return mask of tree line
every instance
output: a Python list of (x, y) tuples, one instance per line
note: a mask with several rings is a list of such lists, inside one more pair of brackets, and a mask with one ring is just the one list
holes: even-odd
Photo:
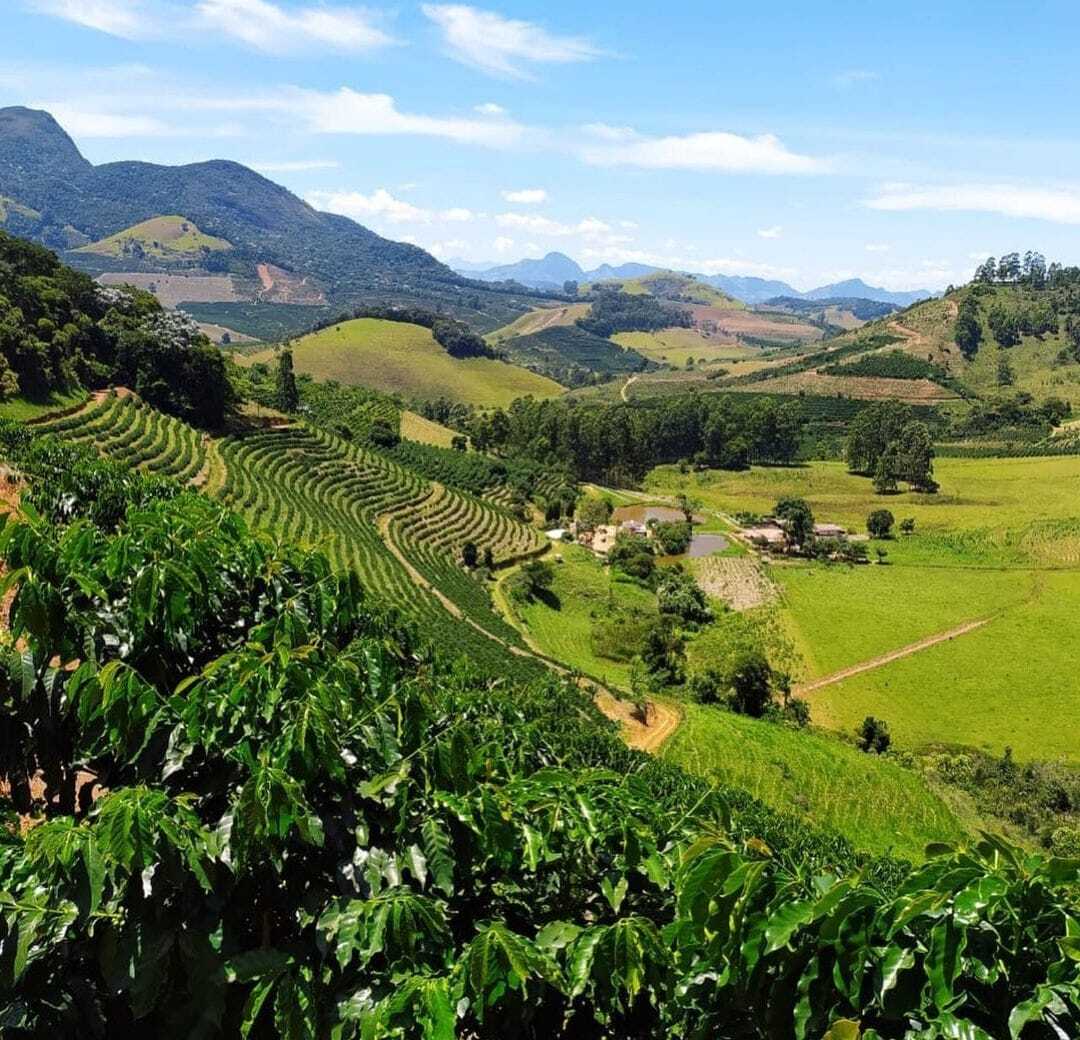
[(741, 469), (755, 462), (791, 463), (797, 454), (805, 420), (798, 402), (780, 403), (764, 394), (757, 400), (718, 395), (681, 395), (639, 406), (625, 404), (585, 405), (573, 402), (518, 399), (507, 409), (474, 416), (468, 429), (476, 450), (529, 457), (564, 467), (578, 480), (595, 480), (614, 484), (635, 482), (655, 465), (678, 462), (718, 468)]

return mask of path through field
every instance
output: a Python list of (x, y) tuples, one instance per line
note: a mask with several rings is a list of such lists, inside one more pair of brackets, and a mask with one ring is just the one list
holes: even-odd
[(628, 392), (631, 385), (639, 379), (639, 375), (635, 374), (628, 377), (628, 378), (620, 390), (620, 396), (623, 402), (628, 403), (630, 399)]
[[(604, 715), (621, 725), (624, 739), (628, 746), (654, 754), (674, 732), (681, 720), (680, 714), (670, 706), (651, 701), (647, 703), (646, 722), (641, 722), (633, 717), (630, 705), (613, 694), (610, 690), (591, 679), (581, 679), (578, 685), (593, 692), (595, 704)], [(521, 631), (523, 638), (530, 649), (518, 647), (491, 633), (476, 621), (466, 616), (458, 605), (430, 582), (419, 572), (390, 536), (389, 526), (395, 514), (387, 513), (378, 517), (377, 526), (384, 544), (405, 568), (416, 585), (430, 592), (453, 617), (468, 624), (515, 655), (534, 659), (560, 676), (569, 677), (573, 674), (571, 670), (553, 661), (533, 643), (529, 634), (514, 623), (514, 619), (508, 615), (507, 620)]]
[(966, 622), (949, 630), (932, 635), (912, 644), (849, 667), (817, 680), (797, 687), (795, 693), (806, 694), (847, 679), (864, 672), (876, 669), (894, 661), (914, 654), (982, 627), (989, 622), (991, 618), (981, 618)]

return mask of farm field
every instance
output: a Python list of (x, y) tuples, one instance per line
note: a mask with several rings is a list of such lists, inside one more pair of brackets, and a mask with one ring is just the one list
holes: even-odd
[[(798, 680), (814, 680), (975, 619), (989, 617), (1024, 604), (1032, 595), (1042, 576), (1035, 572), (1014, 569), (960, 568), (893, 563), (883, 566), (835, 567), (801, 563), (796, 565), (778, 564), (768, 568), (768, 574), (779, 589), (788, 631), (806, 666)], [(892, 543), (874, 543), (892, 550)]]
[(591, 309), (591, 304), (583, 303), (546, 308), (538, 308), (523, 315), (511, 323), (489, 334), (485, 337), (491, 344), (498, 344), (508, 339), (533, 334), (548, 328), (573, 325), (578, 318), (585, 317)]
[(794, 729), (704, 706), (689, 704), (684, 706), (684, 721), (664, 749), (663, 757), (694, 773), (744, 789), (772, 807), (803, 816), (813, 825), (846, 834), (860, 849), (921, 859), (927, 842), (961, 839), (970, 821), (959, 819), (953, 809), (916, 773), (886, 759), (868, 755), (830, 735)]
[[(770, 512), (779, 498), (788, 495), (806, 498), (819, 520), (842, 523), (855, 532), (864, 530), (868, 513), (885, 505), (898, 517), (915, 517), (918, 531), (955, 534), (960, 531), (981, 531), (989, 540), (1023, 542), (1015, 533), (1027, 527), (1080, 518), (1080, 456), (1004, 459), (935, 459), (935, 476), (942, 488), (936, 495), (902, 494), (884, 497), (875, 495), (868, 479), (848, 473), (843, 462), (816, 462), (794, 467), (755, 467), (745, 472), (710, 471), (682, 476), (674, 466), (657, 467), (646, 477), (645, 490), (664, 497), (684, 490), (703, 500), (706, 506), (726, 512)], [(1044, 559), (1052, 559), (1054, 553), (1039, 549)]]
[(708, 335), (696, 328), (673, 327), (655, 332), (633, 332), (619, 333), (611, 338), (620, 345), (637, 351), (652, 361), (682, 367), (690, 357), (697, 362), (716, 362), (755, 359), (761, 356), (761, 350), (718, 335)]
[(881, 400), (894, 399), (916, 404), (930, 404), (957, 399), (957, 394), (928, 379), (898, 379), (857, 376), (832, 375), (816, 371), (806, 371), (777, 376), (772, 379), (740, 385), (737, 389), (747, 392), (786, 394), (801, 394), (830, 397), (845, 397), (866, 400)]
[[(403, 323), (364, 318), (335, 325), (297, 340), (293, 347), (296, 371), (319, 380), (335, 380), (346, 385), (360, 385), (409, 398), (430, 399), (445, 397), (453, 401), (483, 407), (507, 407), (515, 398), (528, 395), (543, 399), (561, 394), (563, 389), (554, 381), (507, 363), (485, 358), (453, 359), (434, 339), (429, 329)], [(276, 352), (269, 350), (236, 357), (239, 364), (249, 365), (258, 361), (272, 362)]]
[(896, 744), (911, 747), (942, 742), (972, 745), (1000, 755), (1009, 746), (1018, 760), (1060, 760), (1072, 765), (1080, 765), (1080, 677), (1076, 673), (1074, 643), (1071, 637), (1080, 605), (1080, 572), (1041, 572), (1031, 581), (1029, 598), (974, 632), (809, 694), (813, 717), (821, 724), (849, 731), (869, 713), (888, 720)]
[(238, 301), (240, 297), (231, 276), (220, 275), (161, 274), (137, 272), (102, 273), (97, 280), (104, 285), (130, 285), (152, 292), (165, 308), (175, 308), (184, 302), (228, 303)]
[(364, 584), (418, 625), (423, 634), (467, 654), (491, 674), (532, 678), (547, 672), (545, 667), (527, 655), (513, 653), (508, 647), (524, 650), (519, 634), (493, 610), (486, 589), (460, 566), (461, 547), (467, 539), (492, 552), (496, 564), (532, 553), (546, 545), (543, 537), (493, 505), (427, 480), (376, 453), (360, 449), (326, 433), (295, 424), (248, 430), (209, 443), (200, 432), (145, 405), (136, 396), (111, 394), (92, 401), (74, 414), (53, 419), (42, 427), (72, 442), (95, 446), (104, 456), (200, 487), (246, 517), (252, 525), (301, 545), (321, 546), (336, 566), (354, 569)]
[(400, 433), (403, 438), (438, 447), (451, 448), (453, 439), (456, 435), (454, 431), (415, 412), (406, 410), (401, 413), (400, 422)]
[(671, 467), (654, 470), (645, 484), (650, 492), (671, 494), (683, 489), (723, 512), (767, 512), (784, 494), (806, 497), (818, 517), (861, 530), (871, 509), (886, 506), (898, 517), (915, 517), (917, 534), (878, 544), (888, 550), (887, 566), (849, 567), (811, 563), (775, 563), (766, 572), (781, 593), (775, 616), (790, 645), (794, 673), (804, 684), (895, 652), (980, 618), (985, 625), (807, 693), (814, 723), (851, 733), (868, 713), (886, 720), (900, 749), (944, 741), (970, 745), (998, 754), (1011, 745), (1018, 759), (1045, 758), (1080, 763), (1080, 685), (1069, 637), (1080, 602), (1080, 458), (940, 459), (934, 468), (943, 488), (938, 496), (874, 496), (867, 480), (849, 475), (841, 463), (815, 463), (802, 467), (682, 476)]
[(708, 305), (690, 305), (690, 310), (697, 324), (707, 329), (715, 328), (717, 333), (728, 337), (745, 336), (789, 342), (813, 342), (822, 339), (822, 330), (794, 317), (789, 317), (776, 313), (760, 312), (739, 307)]

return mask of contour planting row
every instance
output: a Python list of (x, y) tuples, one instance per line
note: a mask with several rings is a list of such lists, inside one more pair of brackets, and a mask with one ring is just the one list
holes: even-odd
[[(354, 447), (324, 432), (293, 425), (223, 440), (219, 452), (227, 470), (220, 495), (256, 525), (299, 543), (322, 545), (338, 567), (355, 569), (368, 588), (415, 620), (436, 644), (466, 653), (497, 674), (539, 674), (540, 666), (531, 660), (512, 656), (495, 640), (453, 618), (433, 594), (419, 585), (382, 539), (378, 524), (382, 514), (412, 514), (432, 490), (422, 479), (379, 456)], [(486, 594), (445, 555), (432, 548), (408, 542), (402, 551), (419, 572), (471, 618), (478, 612), (475, 592), (484, 597), (488, 623), (483, 628), (505, 638), (504, 626), (486, 605)], [(461, 582), (471, 583), (465, 602), (460, 602), (464, 587)]]
[(92, 445), (105, 456), (130, 466), (188, 483), (201, 471), (206, 457), (206, 448), (202, 435), (187, 424), (148, 407), (137, 398), (111, 395), (89, 405), (82, 411), (39, 427), (43, 431), (58, 434), (71, 442)]

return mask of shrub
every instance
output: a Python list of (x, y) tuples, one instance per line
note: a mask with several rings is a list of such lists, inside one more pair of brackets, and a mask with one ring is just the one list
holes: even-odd
[(879, 539), (886, 539), (890, 537), (895, 520), (892, 512), (887, 509), (877, 509), (870, 513), (867, 519), (867, 530), (872, 537)]
[(888, 725), (884, 720), (880, 720), (872, 716), (866, 716), (858, 731), (858, 741), (860, 749), (866, 752), (880, 754), (885, 752), (891, 744), (891, 737)]

